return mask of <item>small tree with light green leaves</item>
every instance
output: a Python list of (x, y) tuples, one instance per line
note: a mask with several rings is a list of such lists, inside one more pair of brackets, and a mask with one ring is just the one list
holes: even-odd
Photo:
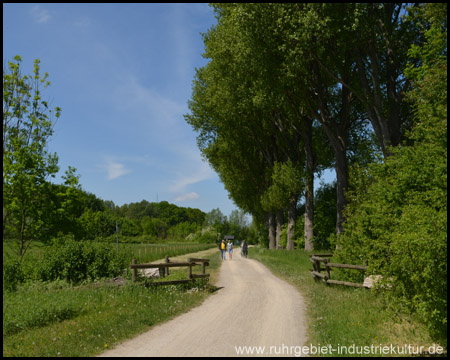
[(48, 74), (41, 75), (38, 58), (34, 62), (34, 67), (32, 75), (22, 75), (20, 66), (22, 60), (20, 56), (16, 56), (3, 71), (3, 239), (10, 238), (17, 240), (19, 257), (22, 258), (32, 241), (38, 238), (44, 227), (43, 215), (46, 211), (45, 193), (48, 189), (48, 176), (54, 177), (59, 170), (57, 153), (50, 153), (47, 148), (48, 139), (53, 135), (54, 120), (60, 117), (61, 109), (57, 107), (51, 109), (47, 101), (42, 100), (41, 90), (49, 86)]

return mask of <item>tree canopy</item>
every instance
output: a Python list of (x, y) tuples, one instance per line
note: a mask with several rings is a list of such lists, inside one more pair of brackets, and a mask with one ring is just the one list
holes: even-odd
[[(335, 244), (337, 257), (345, 263), (369, 263), (369, 273), (383, 275), (400, 307), (418, 313), (435, 334), (446, 335), (446, 281), (447, 109), (447, 5), (415, 3), (302, 3), (252, 4), (212, 4), (218, 22), (204, 36), (206, 65), (197, 70), (186, 120), (198, 134), (199, 149), (220, 177), (233, 200), (265, 226), (269, 247), (278, 246), (285, 215), (298, 221), (295, 211), (305, 211), (305, 250), (311, 250), (308, 241)], [(336, 173), (335, 234), (325, 240), (324, 229), (330, 225), (323, 217), (331, 189), (319, 194), (321, 203), (314, 202), (312, 180), (315, 174), (326, 168), (334, 168)], [(321, 229), (314, 226), (314, 206), (318, 206)], [(299, 193), (305, 196), (305, 206), (300, 208)], [(313, 228), (321, 240), (314, 238)]]
[(31, 242), (40, 236), (45, 227), (43, 217), (47, 210), (47, 203), (43, 199), (48, 189), (47, 179), (55, 175), (59, 171), (57, 155), (49, 153), (47, 149), (47, 142), (53, 132), (54, 118), (58, 119), (62, 110), (57, 107), (51, 109), (47, 101), (43, 100), (41, 92), (50, 84), (47, 72), (42, 76), (40, 72), (39, 60), (35, 59), (33, 73), (29, 75), (23, 75), (20, 66), (22, 60), (20, 56), (16, 56), (3, 71), (3, 238), (6, 232), (12, 233), (18, 242), (20, 257), (24, 254)]

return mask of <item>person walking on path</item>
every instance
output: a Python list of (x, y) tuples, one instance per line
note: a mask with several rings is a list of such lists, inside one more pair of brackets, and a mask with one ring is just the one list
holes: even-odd
[(232, 245), (231, 240), (228, 240), (227, 249), (229, 254), (230, 260), (232, 259), (233, 247), (233, 243)]
[(220, 248), (222, 260), (226, 260), (226, 254), (225, 256), (226, 251), (226, 247), (225, 240), (222, 240), (221, 244), (220, 242)]
[(247, 258), (248, 248), (248, 244), (247, 246), (246, 240), (243, 240), (242, 244), (241, 242), (241, 255), (245, 257), (246, 258)]

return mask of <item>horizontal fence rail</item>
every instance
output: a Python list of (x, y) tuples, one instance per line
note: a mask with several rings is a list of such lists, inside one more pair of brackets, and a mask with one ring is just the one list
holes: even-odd
[[(157, 263), (137, 264), (135, 259), (132, 260), (132, 264), (129, 266), (132, 270), (132, 283), (136, 282), (137, 274), (137, 269), (158, 268), (159, 270), (160, 276), (164, 277), (169, 274), (169, 268), (182, 267), (186, 267), (188, 271), (187, 274), (187, 279), (181, 280), (159, 281), (152, 283), (155, 285), (171, 285), (187, 283), (194, 281), (198, 278), (209, 278), (211, 274), (206, 274), (206, 266), (208, 266), (210, 260), (208, 259), (189, 258), (187, 262), (171, 262), (167, 255), (164, 263)], [(192, 274), (192, 267), (201, 265), (202, 269), (202, 274)]]
[[(313, 265), (313, 269), (310, 270), (311, 274), (314, 278), (314, 279), (319, 281), (321, 280), (327, 284), (333, 284), (364, 288), (369, 288), (364, 284), (356, 283), (352, 282), (342, 281), (331, 279), (331, 268), (339, 268), (352, 269), (357, 270), (366, 271), (368, 267), (363, 265), (342, 264), (334, 263), (329, 262), (332, 255), (330, 254), (315, 254), (310, 256), (310, 260)], [(327, 273), (321, 273), (321, 271), (325, 271)]]

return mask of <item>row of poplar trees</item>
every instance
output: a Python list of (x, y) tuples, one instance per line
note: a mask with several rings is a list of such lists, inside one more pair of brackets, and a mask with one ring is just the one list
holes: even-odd
[(203, 155), (218, 174), (235, 203), (269, 228), (269, 248), (278, 247), (283, 214), (288, 214), (288, 234), (287, 249), (294, 249), (293, 234), (297, 202), (301, 196), (305, 196), (305, 250), (313, 250), (314, 198), (314, 175), (326, 168), (335, 167), (337, 182), (337, 209), (336, 234), (342, 234), (344, 219), (343, 211), (347, 203), (346, 192), (349, 185), (349, 166), (354, 163), (365, 164), (391, 156), (392, 148), (401, 144), (412, 125), (411, 105), (403, 100), (411, 85), (411, 81), (405, 77), (404, 71), (409, 60), (407, 50), (424, 42), (423, 27), (419, 26), (415, 9), (424, 5), (399, 3), (331, 4), (305, 3), (241, 4), (212, 4), (218, 22), (204, 35), (206, 65), (197, 70), (189, 103), (190, 113), (184, 117), (198, 134), (198, 145)]
[[(324, 169), (334, 167), (337, 181), (337, 200), (336, 235), (332, 234), (328, 241), (336, 245), (333, 257), (337, 262), (369, 265), (366, 274), (381, 275), (380, 286), (390, 305), (401, 312), (408, 310), (418, 315), (438, 341), (446, 346), (447, 340), (447, 5), (443, 3), (332, 3), (246, 4), (213, 4), (218, 23), (204, 35), (206, 65), (197, 70), (186, 120), (198, 134), (197, 138), (202, 154), (219, 175), (234, 202), (260, 223), (269, 227), (269, 248), (276, 248), (279, 243), (275, 231), (283, 223), (282, 214), (288, 214), (288, 249), (293, 249), (293, 227), (296, 207), (300, 196), (305, 196), (305, 250), (313, 249), (314, 200), (314, 176)], [(354, 272), (345, 276), (363, 276)]]

